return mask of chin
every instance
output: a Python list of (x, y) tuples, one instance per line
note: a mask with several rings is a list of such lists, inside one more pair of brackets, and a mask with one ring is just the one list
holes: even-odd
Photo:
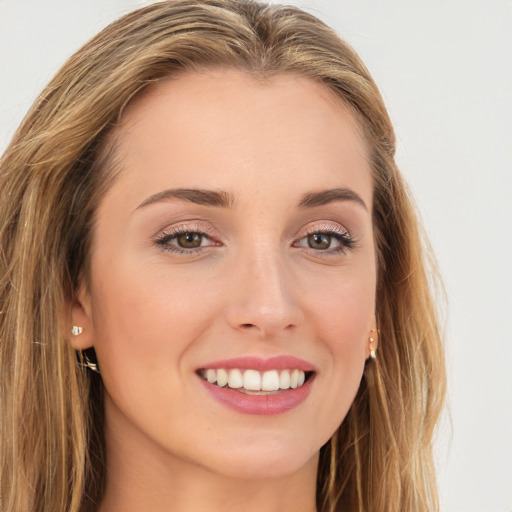
[(255, 443), (238, 450), (234, 445), (231, 449), (225, 449), (222, 454), (211, 454), (212, 460), (208, 465), (211, 471), (230, 478), (259, 480), (264, 479), (279, 479), (293, 474), (308, 464), (313, 464), (315, 469), (318, 458), (319, 450), (304, 450), (304, 446), (299, 447), (273, 441), (265, 444), (260, 442)]

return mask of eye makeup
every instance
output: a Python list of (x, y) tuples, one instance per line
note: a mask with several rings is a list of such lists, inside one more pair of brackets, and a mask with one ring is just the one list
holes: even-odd
[(344, 252), (354, 248), (355, 242), (351, 236), (346, 232), (341, 232), (337, 230), (321, 230), (323, 231), (313, 230), (304, 237), (294, 243), (294, 247), (301, 247), (308, 248), (313, 250), (331, 254), (335, 253)]
[[(154, 243), (164, 251), (180, 255), (195, 255), (223, 245), (208, 226), (194, 223), (195, 224), (184, 224), (163, 230), (155, 239)], [(300, 238), (295, 238), (290, 246), (322, 257), (328, 257), (346, 253), (356, 247), (356, 242), (346, 229), (336, 224), (324, 223), (323, 224), (310, 226)]]
[(167, 229), (157, 236), (154, 243), (164, 251), (184, 255), (192, 255), (209, 249), (213, 247), (223, 245), (215, 239), (211, 229), (203, 225), (194, 224), (182, 225)]

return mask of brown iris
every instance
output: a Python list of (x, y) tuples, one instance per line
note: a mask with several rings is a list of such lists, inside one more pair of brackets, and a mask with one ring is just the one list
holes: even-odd
[(202, 239), (202, 235), (199, 233), (191, 232), (187, 232), (177, 236), (177, 241), (179, 246), (183, 248), (197, 248), (201, 246)]
[(313, 234), (309, 234), (307, 238), (309, 247), (315, 249), (324, 250), (329, 248), (331, 243), (331, 236), (326, 234), (318, 233)]

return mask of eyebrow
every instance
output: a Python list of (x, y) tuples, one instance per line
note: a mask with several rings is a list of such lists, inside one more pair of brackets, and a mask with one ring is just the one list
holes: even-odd
[(152, 195), (141, 203), (136, 209), (139, 209), (154, 203), (164, 201), (175, 199), (190, 202), (195, 204), (226, 208), (231, 208), (234, 204), (234, 198), (232, 194), (224, 191), (218, 191), (198, 189), (191, 189), (181, 188), (179, 189), (170, 189), (162, 191)]
[[(230, 192), (199, 189), (178, 188), (165, 190), (152, 195), (142, 202), (137, 209), (159, 202), (171, 200), (179, 200), (201, 205), (225, 208), (232, 208), (235, 203), (234, 197)], [(353, 201), (359, 204), (367, 211), (367, 206), (361, 197), (354, 191), (348, 188), (341, 187), (341, 188), (328, 189), (304, 194), (298, 202), (298, 207), (306, 209), (326, 205), (336, 201)]]
[(351, 189), (342, 187), (339, 188), (329, 189), (308, 193), (303, 196), (302, 197), (298, 204), (299, 208), (309, 208), (323, 206), (336, 201), (353, 201), (361, 205), (366, 210), (368, 209), (361, 196)]

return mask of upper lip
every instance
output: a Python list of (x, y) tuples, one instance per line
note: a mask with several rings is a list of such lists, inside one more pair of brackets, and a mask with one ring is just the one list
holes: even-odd
[(298, 369), (307, 372), (315, 371), (314, 365), (302, 359), (288, 355), (281, 355), (268, 358), (264, 358), (255, 356), (246, 356), (223, 360), (216, 361), (208, 363), (200, 367), (202, 369), (253, 369), (262, 372), (270, 370)]

